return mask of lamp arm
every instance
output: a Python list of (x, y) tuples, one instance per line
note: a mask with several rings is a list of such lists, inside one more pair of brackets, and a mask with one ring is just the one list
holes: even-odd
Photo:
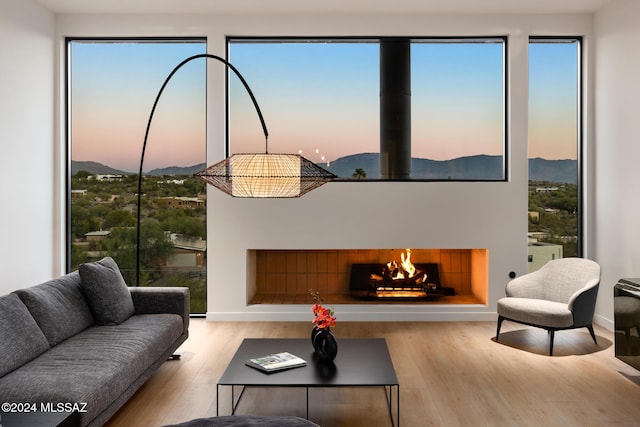
[(222, 57), (211, 54), (198, 54), (185, 59), (172, 70), (163, 83), (156, 97), (148, 120), (141, 154), (138, 178), (137, 213), (136, 261), (136, 286), (139, 286), (140, 276), (140, 240), (141, 206), (142, 182), (143, 165), (148, 137), (153, 117), (160, 98), (166, 86), (177, 71), (184, 65), (193, 60), (200, 58), (211, 58), (219, 61), (234, 72), (243, 84), (253, 103), (261, 123), (265, 139), (265, 152), (268, 152), (268, 131), (261, 111), (254, 95), (248, 84), (236, 67)]

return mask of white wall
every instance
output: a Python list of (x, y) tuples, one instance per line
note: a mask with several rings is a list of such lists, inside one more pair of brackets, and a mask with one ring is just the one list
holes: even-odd
[[(454, 320), (495, 319), (495, 302), (502, 295), (510, 270), (520, 275), (527, 272), (527, 51), (529, 35), (590, 35), (592, 16), (366, 16), (171, 16), (68, 16), (58, 17), (58, 36), (163, 36), (176, 35), (207, 36), (210, 53), (225, 53), (225, 35), (362, 35), (509, 36), (509, 110), (509, 182), (502, 183), (330, 183), (298, 199), (288, 200), (251, 200), (233, 199), (211, 188), (208, 193), (208, 319), (286, 319), (309, 320), (309, 306), (247, 306), (247, 249), (304, 249), (413, 248), (489, 248), (489, 305), (423, 306), (384, 306), (348, 305), (335, 307), (340, 320)], [(210, 66), (208, 71), (214, 84), (208, 85), (208, 159), (210, 164), (222, 159), (224, 135), (224, 91), (222, 67)], [(398, 209), (380, 204), (380, 199), (392, 193), (408, 203), (403, 217), (394, 222)], [(397, 232), (389, 224), (411, 225), (415, 232), (409, 235)]]
[(56, 243), (60, 238), (60, 229), (56, 222), (58, 207), (54, 199), (54, 188), (58, 187), (56, 176), (57, 151), (54, 144), (54, 16), (29, 0), (0, 0), (0, 157), (2, 164), (0, 171), (0, 193), (4, 202), (0, 212), (0, 223), (2, 227), (2, 243), (0, 247), (0, 295), (47, 280), (59, 272)]
[(595, 163), (595, 256), (602, 266), (603, 274), (597, 309), (598, 316), (610, 321), (613, 317), (613, 287), (619, 278), (640, 278), (640, 178), (638, 164), (640, 157), (640, 57), (640, 2), (629, 0), (620, 0), (596, 14), (595, 21), (595, 134), (596, 140)]

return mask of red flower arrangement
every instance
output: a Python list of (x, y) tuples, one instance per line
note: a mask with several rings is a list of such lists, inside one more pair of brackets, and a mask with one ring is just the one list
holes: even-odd
[(318, 292), (311, 289), (310, 288), (309, 292), (312, 296), (315, 303), (312, 307), (312, 311), (314, 315), (313, 322), (317, 328), (324, 329), (328, 329), (336, 326), (336, 318), (333, 309), (328, 309), (322, 305), (323, 301)]

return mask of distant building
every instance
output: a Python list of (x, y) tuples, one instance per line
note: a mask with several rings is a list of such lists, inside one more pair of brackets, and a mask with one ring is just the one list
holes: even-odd
[(528, 272), (536, 271), (550, 260), (563, 258), (563, 246), (555, 244), (534, 241), (530, 241), (528, 247)]
[(188, 208), (205, 207), (206, 201), (200, 198), (196, 197), (164, 197), (159, 200), (161, 204), (168, 208), (180, 209), (181, 208)]
[(111, 231), (102, 230), (98, 231), (94, 231), (83, 234), (88, 242), (93, 242), (98, 241), (104, 238), (109, 236), (111, 233)]
[(550, 192), (557, 191), (560, 189), (557, 187), (537, 187), (536, 190), (536, 192)]
[(123, 175), (103, 174), (97, 174), (95, 175), (89, 176), (88, 179), (95, 179), (98, 181), (115, 181), (123, 179)]
[(170, 238), (174, 245), (175, 252), (166, 259), (166, 267), (171, 267), (175, 268), (180, 267), (205, 267), (206, 241), (199, 237), (185, 235), (183, 234), (171, 233)]
[(537, 231), (535, 232), (528, 232), (528, 239), (530, 244), (533, 243), (537, 242), (541, 240), (546, 239), (550, 236), (548, 232), (541, 231)]
[(88, 192), (88, 190), (84, 189), (86, 190), (79, 189), (81, 190), (71, 190), (71, 195), (72, 199), (78, 198), (81, 197), (86, 196)]
[(157, 183), (161, 184), (163, 183), (177, 185), (184, 185), (184, 180), (178, 180), (174, 179), (172, 180), (160, 181)]

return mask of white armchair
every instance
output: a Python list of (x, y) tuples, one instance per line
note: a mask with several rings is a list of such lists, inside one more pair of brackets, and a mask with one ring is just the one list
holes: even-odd
[(563, 258), (549, 262), (537, 271), (513, 279), (506, 286), (506, 296), (497, 301), (498, 320), (497, 324), (496, 341), (498, 341), (502, 322), (507, 320), (548, 330), (550, 335), (550, 344), (549, 355), (553, 354), (554, 331), (587, 327), (593, 340), (597, 345), (596, 337), (592, 325), (601, 273), (600, 267), (596, 262), (581, 258)]

